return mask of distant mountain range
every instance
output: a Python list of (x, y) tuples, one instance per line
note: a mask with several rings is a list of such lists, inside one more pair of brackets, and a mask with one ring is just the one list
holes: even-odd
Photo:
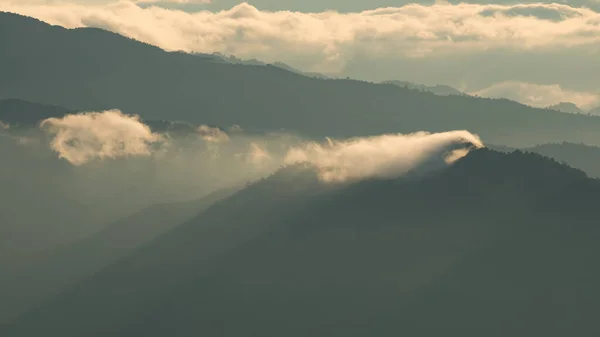
[(216, 52), (211, 54), (201, 53), (195, 53), (192, 55), (197, 55), (207, 60), (218, 62), (233, 64), (247, 65), (252, 66), (266, 66), (268, 65), (273, 66), (293, 72), (302, 75), (310, 77), (325, 79), (331, 78), (320, 73), (312, 72), (305, 72), (297, 69), (282, 62), (275, 62), (271, 63), (265, 62), (255, 59), (240, 59), (233, 55), (225, 55), (221, 53)]
[(10, 126), (33, 126), (45, 119), (53, 117), (61, 117), (73, 111), (59, 106), (47, 105), (14, 99), (0, 99), (0, 120)]
[(566, 113), (579, 114), (600, 115), (600, 107), (594, 108), (587, 111), (584, 110), (579, 107), (575, 104), (570, 102), (561, 102), (559, 103), (554, 105), (548, 106), (548, 109), (553, 110), (560, 111)]
[(578, 114), (583, 113), (585, 112), (576, 105), (576, 104), (568, 102), (560, 102), (560, 103), (553, 105), (549, 106), (548, 109), (555, 110), (567, 113), (571, 113)]
[(557, 142), (555, 143), (550, 143), (537, 145), (533, 147), (519, 149), (500, 145), (487, 144), (488, 148), (501, 152), (510, 152), (519, 151), (536, 153), (556, 160), (583, 171), (589, 176), (593, 178), (600, 178), (600, 148), (583, 144), (579, 144), (566, 142)]
[(521, 147), (560, 140), (600, 145), (597, 131), (600, 127), (600, 118), (560, 113), (552, 110), (536, 109), (507, 100), (486, 99), (461, 95), (442, 96), (389, 84), (378, 84), (346, 79), (322, 79), (309, 77), (271, 65), (246, 65), (220, 61), (213, 57), (204, 57), (178, 52), (171, 53), (103, 30), (87, 28), (70, 30), (46, 24), (35, 19), (2, 12), (0, 16), (0, 42), (3, 47), (0, 51), (0, 92), (2, 96), (62, 106), (72, 110), (100, 110), (117, 108), (131, 114), (138, 114), (147, 120), (178, 120), (227, 127), (236, 123), (245, 129), (286, 130), (312, 137), (354, 137), (392, 132), (439, 131), (465, 129), (483, 136), (483, 141)]
[(524, 149), (525, 151), (529, 151), (553, 158), (561, 162), (566, 163), (571, 166), (585, 171), (590, 177), (600, 178), (600, 148), (588, 145), (563, 142), (561, 143), (555, 143), (543, 144), (530, 148)]
[(600, 297), (600, 272), (594, 267), (600, 250), (598, 246), (600, 210), (595, 203), (600, 197), (600, 181), (587, 178), (584, 173), (538, 155), (515, 152), (507, 155), (485, 149), (474, 151), (446, 170), (425, 177), (367, 181), (343, 185), (320, 184), (311, 167), (291, 166), (216, 203), (201, 213), (123, 259), (102, 270), (1, 330), (0, 334), (13, 337), (34, 337), (50, 334), (65, 336), (227, 336), (256, 335), (279, 336), (385, 336), (416, 335), (425, 337), (451, 334), (472, 337), (492, 335), (528, 335), (556, 337), (572, 334), (590, 336), (600, 333), (594, 309)]
[(600, 107), (595, 108), (588, 111), (590, 113), (588, 114), (595, 115), (600, 115)]
[(387, 84), (391, 84), (396, 85), (400, 87), (434, 93), (434, 94), (442, 96), (459, 95), (465, 95), (464, 93), (450, 86), (444, 85), (427, 86), (425, 85), (412, 83), (412, 82), (393, 80), (395, 81), (385, 81), (381, 83)]

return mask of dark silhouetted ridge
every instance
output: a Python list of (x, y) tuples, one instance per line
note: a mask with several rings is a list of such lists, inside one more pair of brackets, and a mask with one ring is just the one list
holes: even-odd
[(525, 151), (530, 151), (554, 158), (559, 161), (583, 170), (589, 175), (595, 177), (600, 177), (600, 148), (588, 145), (565, 142), (557, 143), (544, 144), (529, 148)]
[(346, 185), (319, 184), (311, 167), (297, 166), (283, 170), (213, 205), (204, 213), (101, 272), (9, 327), (5, 334), (15, 337), (29, 337), (51, 332), (63, 336), (229, 336), (252, 335), (285, 336), (397, 336), (401, 335), (424, 336), (458, 335), (470, 337), (518, 335), (561, 337), (566, 335), (593, 336), (599, 332), (593, 312), (600, 295), (597, 287), (600, 277), (597, 267), (600, 209), (593, 203), (600, 198), (600, 184), (581, 172), (536, 154), (516, 152), (505, 154), (485, 149), (474, 151), (446, 170), (418, 179), (375, 180)]
[(69, 113), (69, 110), (65, 108), (56, 106), (34, 103), (16, 99), (0, 99), (0, 121), (12, 125), (35, 126), (42, 120), (53, 117), (61, 117)]

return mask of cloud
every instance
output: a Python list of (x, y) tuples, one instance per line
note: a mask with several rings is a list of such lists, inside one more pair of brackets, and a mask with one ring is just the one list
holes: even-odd
[[(431, 70), (442, 84), (442, 76), (449, 76), (450, 59), (468, 60), (473, 73), (453, 75), (452, 80), (459, 81), (459, 76), (473, 76), (481, 70), (503, 65), (484, 64), (490, 60), (485, 54), (494, 51), (515, 52), (521, 55), (539, 55), (549, 60), (569, 48), (585, 48), (591, 60), (597, 59), (600, 36), (600, 14), (589, 9), (572, 7), (561, 4), (518, 4), (514, 5), (444, 4), (424, 5), (414, 4), (350, 13), (327, 12), (311, 13), (284, 11), (272, 12), (262, 11), (246, 3), (219, 12), (201, 11), (192, 13), (155, 6), (141, 7), (130, 1), (122, 1), (101, 5), (88, 5), (61, 3), (42, 5), (16, 3), (0, 5), (2, 9), (36, 17), (48, 22), (68, 27), (101, 27), (171, 50), (231, 54), (245, 58), (257, 58), (268, 62), (283, 61), (303, 70), (330, 73), (370, 74), (372, 80), (389, 79), (391, 65), (373, 70), (373, 61), (401, 60), (405, 67), (396, 66), (398, 74), (423, 60), (433, 60), (443, 68)], [(430, 74), (425, 66), (408, 73), (406, 80), (418, 81), (417, 72)], [(597, 85), (597, 79), (591, 79), (589, 70), (572, 74), (573, 81), (582, 73)], [(526, 63), (530, 68), (531, 61), (518, 56), (509, 62)], [(475, 67), (467, 55), (481, 55), (476, 61), (483, 63)], [(573, 62), (569, 59), (556, 59), (565, 67)], [(546, 76), (537, 71), (527, 76)], [(584, 57), (571, 54), (571, 58)], [(494, 76), (502, 76), (501, 70)]]
[(591, 92), (580, 92), (563, 89), (559, 84), (549, 85), (543, 85), (513, 81), (508, 81), (495, 84), (487, 88), (469, 93), (472, 95), (491, 98), (505, 98), (517, 101), (535, 107), (546, 107), (557, 104), (561, 102), (571, 102), (584, 109), (590, 109), (600, 104), (600, 94)]
[(68, 115), (62, 118), (52, 118), (42, 121), (40, 125), (45, 132), (52, 136), (50, 147), (59, 154), (59, 157), (65, 159), (74, 165), (82, 165), (91, 161), (99, 159), (133, 156), (150, 156), (154, 145), (164, 141), (163, 135), (152, 133), (149, 127), (141, 122), (138, 116), (125, 115), (120, 110), (109, 110), (101, 112), (89, 112), (80, 114)]
[(49, 148), (75, 166), (80, 166), (95, 160), (112, 159), (126, 157), (148, 157), (157, 162), (173, 162), (175, 166), (184, 167), (188, 169), (205, 170), (225, 174), (226, 167), (232, 167), (237, 175), (243, 175), (240, 171), (255, 174), (259, 172), (265, 173), (283, 163), (283, 156), (289, 148), (303, 141), (291, 134), (280, 133), (258, 134), (246, 134), (240, 126), (234, 125), (229, 128), (230, 134), (216, 127), (201, 125), (190, 131), (199, 137), (189, 137), (188, 133), (163, 134), (152, 132), (149, 126), (143, 123), (137, 115), (127, 115), (118, 110), (109, 110), (100, 112), (88, 112), (73, 114), (60, 118), (50, 118), (40, 122), (40, 129), (50, 137)]
[(23, 135), (17, 135), (19, 134), (14, 135), (8, 132), (11, 127), (10, 124), (4, 122), (0, 120), (0, 137), (2, 137), (2, 139), (8, 139), (15, 142), (20, 145), (30, 145), (34, 143), (35, 141), (34, 139), (27, 137)]
[(236, 124), (231, 126), (228, 129), (229, 132), (234, 133), (240, 133), (244, 131), (242, 127), (239, 125)]
[(125, 115), (119, 109), (100, 112), (89, 112), (44, 120), (41, 124), (41, 129), (51, 136), (50, 148), (73, 165), (79, 166), (94, 160), (135, 156), (150, 157), (156, 167), (168, 167), (173, 181), (190, 173), (212, 174), (213, 179), (229, 179), (269, 174), (282, 165), (307, 162), (317, 167), (322, 180), (328, 182), (355, 180), (370, 178), (394, 178), (417, 169), (443, 167), (466, 155), (470, 149), (484, 147), (478, 136), (463, 130), (438, 133), (389, 134), (369, 137), (338, 140), (327, 139), (325, 144), (304, 140), (293, 135), (283, 133), (260, 135), (246, 134), (241, 131), (228, 135), (221, 130), (203, 125), (197, 129), (204, 131), (203, 141), (185, 136), (169, 138), (168, 143), (163, 135), (155, 133), (136, 116)]
[(451, 132), (435, 133), (420, 132), (411, 134), (392, 134), (338, 141), (328, 139), (327, 144), (307, 143), (291, 149), (284, 160), (287, 164), (306, 162), (313, 164), (319, 169), (319, 176), (323, 181), (334, 182), (372, 178), (395, 178), (424, 165), (439, 165), (441, 161), (449, 164), (466, 155), (470, 147), (481, 148), (483, 144), (478, 136), (472, 134), (467, 131), (449, 131)]
[(142, 4), (162, 3), (169, 4), (169, 3), (174, 4), (204, 4), (211, 3), (211, 0), (134, 0), (134, 2)]
[(267, 164), (272, 161), (272, 157), (264, 147), (255, 142), (251, 142), (249, 145), (249, 150), (247, 156), (247, 161), (255, 165), (261, 166)]
[(210, 127), (206, 125), (200, 125), (197, 129), (197, 131), (200, 135), (202, 139), (208, 142), (226, 142), (230, 140), (230, 138), (227, 133), (218, 128)]
[[(7, 4), (34, 4), (39, 5), (58, 4), (62, 5), (67, 4), (96, 5), (101, 5), (112, 4), (120, 2), (122, 0), (0, 0), (0, 4), (4, 3)], [(130, 0), (131, 4), (132, 3), (143, 5), (163, 5), (174, 4), (178, 5), (203, 4), (207, 4), (211, 3), (211, 0)]]

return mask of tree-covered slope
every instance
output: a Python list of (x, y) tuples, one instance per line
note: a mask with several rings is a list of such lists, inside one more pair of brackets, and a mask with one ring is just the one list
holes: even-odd
[(50, 333), (66, 336), (188, 336), (207, 335), (230, 336), (248, 335), (419, 336), (562, 336), (566, 335), (591, 336), (599, 333), (593, 312), (600, 293), (596, 286), (600, 278), (596, 265), (599, 211), (594, 202), (600, 195), (600, 183), (578, 171), (538, 155), (518, 152), (503, 154), (484, 149), (471, 153), (446, 170), (425, 177), (367, 181), (346, 185), (323, 185), (307, 170), (285, 170), (212, 206), (206, 212), (70, 290), (61, 297), (6, 328), (5, 333), (17, 337)]

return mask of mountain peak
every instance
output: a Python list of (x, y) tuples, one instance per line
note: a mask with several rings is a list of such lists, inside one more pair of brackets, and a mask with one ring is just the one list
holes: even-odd
[(600, 115), (600, 106), (595, 108), (594, 108), (588, 111), (589, 114), (594, 115)]
[(459, 95), (463, 95), (463, 93), (457, 89), (447, 85), (440, 85), (440, 84), (433, 86), (429, 86), (406, 81), (392, 80), (394, 81), (385, 81), (381, 83), (386, 84), (390, 84), (409, 89), (430, 92), (437, 95), (442, 96)]
[(451, 169), (459, 171), (461, 174), (470, 173), (470, 176), (478, 175), (491, 175), (497, 177), (520, 177), (520, 179), (528, 179), (532, 181), (541, 180), (564, 179), (575, 180), (586, 179), (587, 175), (583, 171), (574, 168), (550, 158), (537, 153), (518, 150), (511, 152), (505, 153), (485, 148), (474, 150), (455, 164)]
[(571, 102), (560, 102), (560, 103), (548, 106), (547, 109), (559, 111), (567, 113), (580, 114), (584, 112), (584, 111), (575, 104)]

